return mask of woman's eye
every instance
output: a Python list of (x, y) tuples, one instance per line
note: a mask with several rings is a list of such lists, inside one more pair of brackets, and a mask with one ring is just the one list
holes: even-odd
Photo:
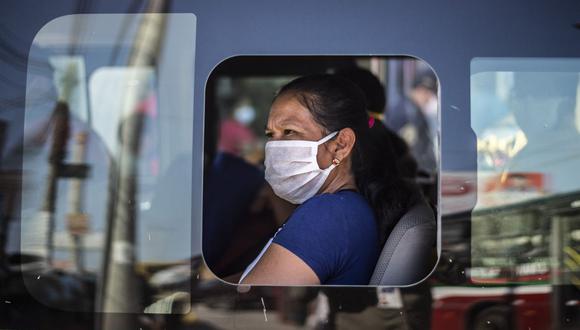
[(271, 132), (265, 132), (265, 134), (266, 138), (267, 138), (269, 139), (273, 137), (273, 133)]
[(290, 135), (294, 133), (294, 131), (289, 129), (285, 129), (283, 132), (285, 136), (288, 135)]

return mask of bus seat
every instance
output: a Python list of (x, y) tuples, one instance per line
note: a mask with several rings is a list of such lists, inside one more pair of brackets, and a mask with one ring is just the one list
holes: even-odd
[(420, 281), (430, 273), (434, 266), (433, 253), (435, 245), (437, 232), (435, 216), (432, 209), (425, 201), (421, 201), (413, 206), (408, 212), (403, 215), (390, 234), (384, 245), (373, 273), (371, 277), (369, 285), (388, 285), (401, 286), (410, 285)]

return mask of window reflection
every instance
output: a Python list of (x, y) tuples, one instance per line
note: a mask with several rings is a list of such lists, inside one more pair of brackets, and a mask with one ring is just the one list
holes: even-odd
[[(51, 21), (36, 34), (29, 57), (48, 63), (51, 69), (40, 72), (29, 70), (28, 76), (23, 163), (24, 170), (20, 230), (21, 253), (26, 271), (25, 281), (27, 288), (36, 299), (49, 306), (67, 310), (139, 313), (183, 313), (188, 311), (191, 273), (192, 219), (191, 205), (193, 113), (193, 80), (195, 16), (188, 14), (135, 14), (117, 15), (68, 15)], [(47, 295), (45, 290), (59, 290), (47, 281), (60, 281), (64, 290), (73, 289), (80, 295), (67, 296), (63, 293)], [(105, 317), (102, 326), (107, 327), (130, 327), (129, 323), (117, 324)], [(51, 90), (51, 97), (42, 102), (35, 102), (38, 92)]]
[(579, 259), (580, 243), (578, 236), (580, 229), (578, 201), (580, 197), (580, 131), (578, 101), (580, 61), (564, 59), (487, 59), (473, 61), (471, 82), (472, 126), (477, 136), (478, 164), (478, 193), (477, 202), (472, 218), (472, 260), (471, 278), (477, 282), (500, 283), (514, 282), (570, 284), (580, 287)]

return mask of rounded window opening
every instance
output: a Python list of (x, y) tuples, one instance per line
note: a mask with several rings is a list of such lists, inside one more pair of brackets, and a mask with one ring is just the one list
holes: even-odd
[(203, 218), (202, 247), (204, 260), (215, 275), (226, 282), (253, 285), (337, 285), (358, 286), (375, 285), (408, 286), (422, 281), (432, 271), (437, 260), (437, 221), (439, 157), (438, 134), (439, 85), (437, 77), (428, 64), (416, 58), (396, 56), (238, 56), (223, 61), (213, 70), (206, 84)]

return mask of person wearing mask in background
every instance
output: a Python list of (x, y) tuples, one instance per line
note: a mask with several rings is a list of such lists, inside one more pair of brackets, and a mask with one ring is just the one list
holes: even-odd
[[(241, 240), (245, 238), (253, 238), (253, 244), (263, 244), (259, 238), (260, 235), (266, 235), (266, 241), (275, 227), (273, 223), (268, 226), (264, 225), (260, 227), (265, 234), (260, 231), (242, 235), (236, 234), (240, 227), (245, 228), (252, 227), (248, 224), (263, 210), (254, 210), (251, 206), (258, 199), (265, 184), (263, 171), (254, 164), (247, 162), (244, 156), (250, 146), (256, 143), (257, 139), (255, 135), (248, 126), (255, 118), (254, 109), (247, 103), (240, 103), (234, 98), (227, 100), (224, 105), (228, 116), (220, 122), (216, 118), (218, 108), (216, 104), (209, 102), (207, 113), (211, 113), (216, 122), (211, 132), (215, 134), (215, 141), (211, 139), (206, 139), (206, 159), (210, 160), (205, 165), (202, 249), (205, 262), (214, 273), (219, 276), (226, 276), (238, 271), (238, 262), (245, 262), (245, 253), (253, 248)], [(250, 253), (249, 260), (256, 256)]]
[(255, 119), (256, 115), (255, 110), (248, 101), (239, 101), (232, 99), (226, 101), (225, 107), (229, 114), (220, 124), (218, 143), (218, 151), (242, 158), (247, 150), (256, 143), (257, 137), (249, 127)]

